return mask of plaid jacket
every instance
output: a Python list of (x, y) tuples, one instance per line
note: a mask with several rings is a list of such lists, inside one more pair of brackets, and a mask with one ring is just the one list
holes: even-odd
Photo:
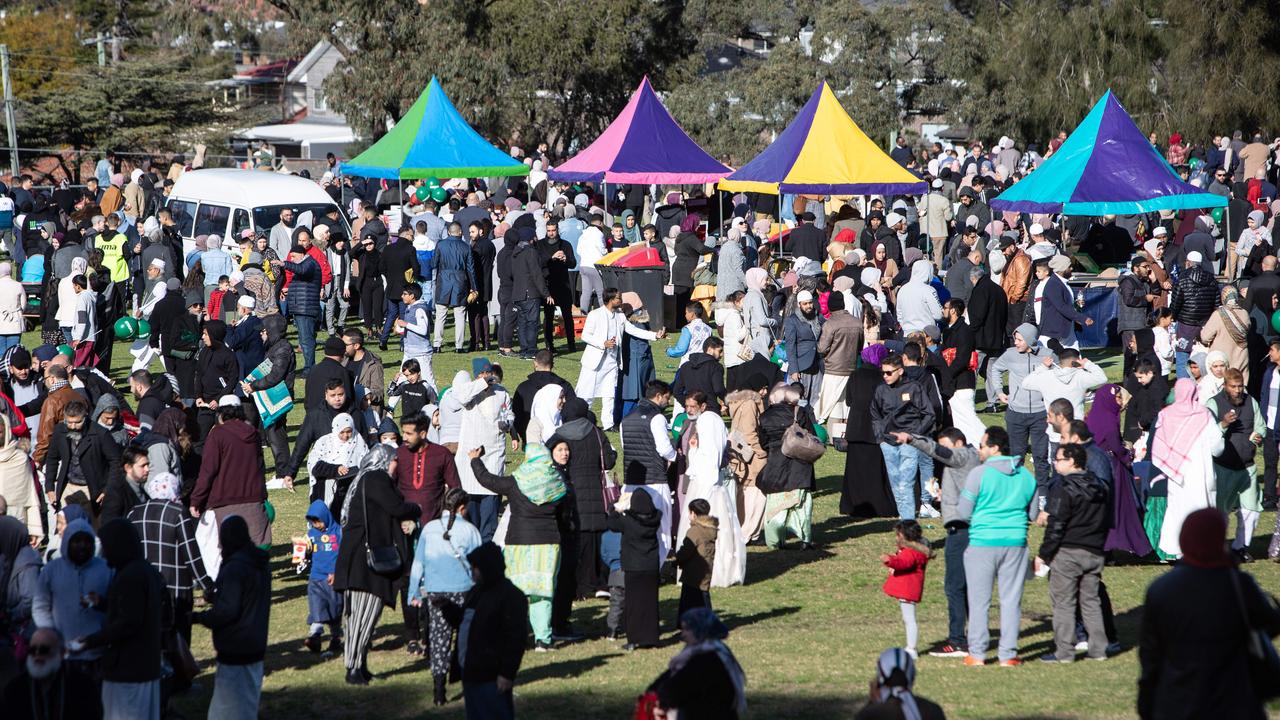
[(206, 590), (212, 590), (214, 583), (207, 575), (196, 540), (196, 523), (179, 502), (152, 499), (131, 509), (128, 516), (141, 535), (145, 558), (160, 572), (174, 598), (190, 597), (195, 584)]

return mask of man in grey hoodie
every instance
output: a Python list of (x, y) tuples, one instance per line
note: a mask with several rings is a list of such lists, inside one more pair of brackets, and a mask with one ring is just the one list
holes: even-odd
[[(988, 366), (987, 377), (988, 396), (994, 396), (1007, 406), (1005, 417), (1011, 443), (1011, 454), (1021, 462), (1029, 446), (1032, 452), (1034, 470), (1039, 494), (1042, 499), (1049, 476), (1045, 404), (1040, 392), (1023, 387), (1023, 382), (1047, 356), (1053, 358), (1053, 353), (1038, 343), (1038, 328), (1030, 323), (1023, 323), (1016, 328), (1013, 338), (1013, 347), (1006, 349), (1002, 355)], [(1008, 393), (1002, 379), (1002, 373), (1008, 373)]]
[(892, 433), (900, 443), (908, 443), (944, 467), (941, 479), (941, 507), (943, 524), (947, 532), (944, 549), (945, 559), (944, 591), (948, 605), (949, 624), (947, 641), (929, 655), (937, 657), (964, 657), (967, 653), (966, 623), (968, 610), (966, 577), (963, 558), (969, 543), (968, 535), (969, 521), (959, 517), (957, 509), (967, 476), (982, 463), (976, 448), (966, 444), (966, 435), (957, 428), (949, 427), (938, 432), (936, 441), (924, 435), (911, 435), (907, 433)]

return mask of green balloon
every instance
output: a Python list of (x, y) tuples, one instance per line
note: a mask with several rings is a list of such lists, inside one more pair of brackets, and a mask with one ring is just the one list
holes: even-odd
[(426, 186), (429, 190), (433, 190), (436, 188), (441, 187), (441, 183), (439, 179), (435, 177), (428, 177), (425, 181)]
[(1222, 223), (1224, 216), (1224, 208), (1213, 208), (1210, 213), (1215, 223)]
[(116, 337), (127, 341), (134, 339), (137, 334), (139, 327), (137, 322), (133, 317), (126, 316), (118, 319), (114, 325), (114, 330)]
[(1276, 332), (1280, 333), (1280, 310), (1278, 310), (1271, 316), (1271, 324), (1273, 328)]
[(151, 327), (148, 321), (140, 319), (136, 321), (137, 331), (137, 339), (143, 339), (141, 340), (149, 339), (151, 332)]
[(687, 413), (681, 413), (672, 421), (671, 432), (673, 444), (678, 442), (683, 428), (688, 419)]
[(425, 186), (419, 186), (415, 191), (415, 197), (420, 201), (424, 201), (431, 196), (431, 189), (424, 185)]
[(430, 195), (433, 200), (438, 203), (441, 203), (447, 200), (448, 196), (448, 192), (445, 188), (437, 186), (430, 191)]

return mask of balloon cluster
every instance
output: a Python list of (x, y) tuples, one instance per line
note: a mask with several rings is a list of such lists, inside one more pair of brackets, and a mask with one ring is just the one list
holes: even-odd
[(414, 193), (414, 195), (418, 201), (424, 202), (429, 198), (438, 203), (442, 203), (448, 199), (449, 195), (448, 190), (443, 188), (438, 178), (434, 177), (429, 177), (425, 179), (425, 184), (417, 187)]
[(114, 325), (114, 332), (117, 339), (121, 339), (126, 341), (150, 339), (151, 329), (148, 321), (127, 316), (117, 319)]

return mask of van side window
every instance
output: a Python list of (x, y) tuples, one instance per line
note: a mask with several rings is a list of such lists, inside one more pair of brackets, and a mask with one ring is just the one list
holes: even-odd
[(232, 229), (232, 236), (238, 243), (241, 233), (245, 230), (251, 229), (250, 219), (247, 211), (243, 209), (238, 208), (234, 211)]
[(177, 227), (180, 236), (185, 237), (193, 237), (194, 216), (196, 209), (196, 203), (191, 201), (181, 200), (171, 200), (168, 204)]
[(230, 215), (230, 207), (201, 203), (196, 214), (195, 229), (194, 233), (196, 237), (213, 234), (222, 235), (226, 232), (227, 222)]

